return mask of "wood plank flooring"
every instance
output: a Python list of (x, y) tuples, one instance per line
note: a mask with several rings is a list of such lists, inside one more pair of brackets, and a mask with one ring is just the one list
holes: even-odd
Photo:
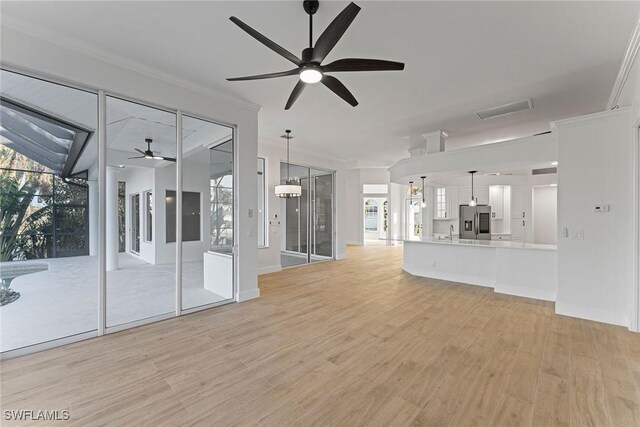
[(262, 298), (181, 317), (1, 363), (1, 409), (70, 410), (69, 425), (131, 425), (284, 426), (288, 425), (455, 426), (640, 426), (640, 336), (618, 327), (555, 315), (552, 303), (495, 294), (491, 289), (414, 277), (401, 271), (401, 247), (350, 247), (348, 260), (310, 265), (260, 277)]

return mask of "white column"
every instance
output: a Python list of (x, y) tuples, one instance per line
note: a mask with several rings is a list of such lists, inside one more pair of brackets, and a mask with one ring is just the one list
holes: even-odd
[(106, 271), (118, 270), (118, 248), (119, 244), (118, 211), (118, 168), (107, 165), (106, 178)]
[(98, 256), (99, 226), (99, 210), (98, 187), (98, 182), (94, 180), (87, 181), (88, 187), (88, 198), (89, 196), (88, 204), (89, 214), (88, 212), (89, 220), (89, 256)]

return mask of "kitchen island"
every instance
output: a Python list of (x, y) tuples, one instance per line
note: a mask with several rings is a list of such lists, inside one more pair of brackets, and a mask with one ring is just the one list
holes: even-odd
[(557, 247), (553, 245), (544, 245), (512, 241), (447, 239), (426, 237), (419, 240), (405, 240), (403, 252), (403, 269), (413, 275), (494, 288), (495, 292), (550, 301), (555, 301), (557, 290)]

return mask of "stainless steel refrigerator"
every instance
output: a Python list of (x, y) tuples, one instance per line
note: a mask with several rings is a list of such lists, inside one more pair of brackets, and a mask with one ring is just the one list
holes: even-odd
[(491, 240), (491, 207), (486, 205), (471, 206), (465, 205), (460, 205), (459, 220), (459, 237), (462, 239), (466, 239)]

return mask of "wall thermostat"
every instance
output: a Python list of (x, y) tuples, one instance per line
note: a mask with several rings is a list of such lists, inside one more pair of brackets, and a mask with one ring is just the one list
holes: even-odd
[(595, 205), (594, 210), (596, 212), (609, 212), (609, 205), (607, 204), (603, 204), (601, 205)]

